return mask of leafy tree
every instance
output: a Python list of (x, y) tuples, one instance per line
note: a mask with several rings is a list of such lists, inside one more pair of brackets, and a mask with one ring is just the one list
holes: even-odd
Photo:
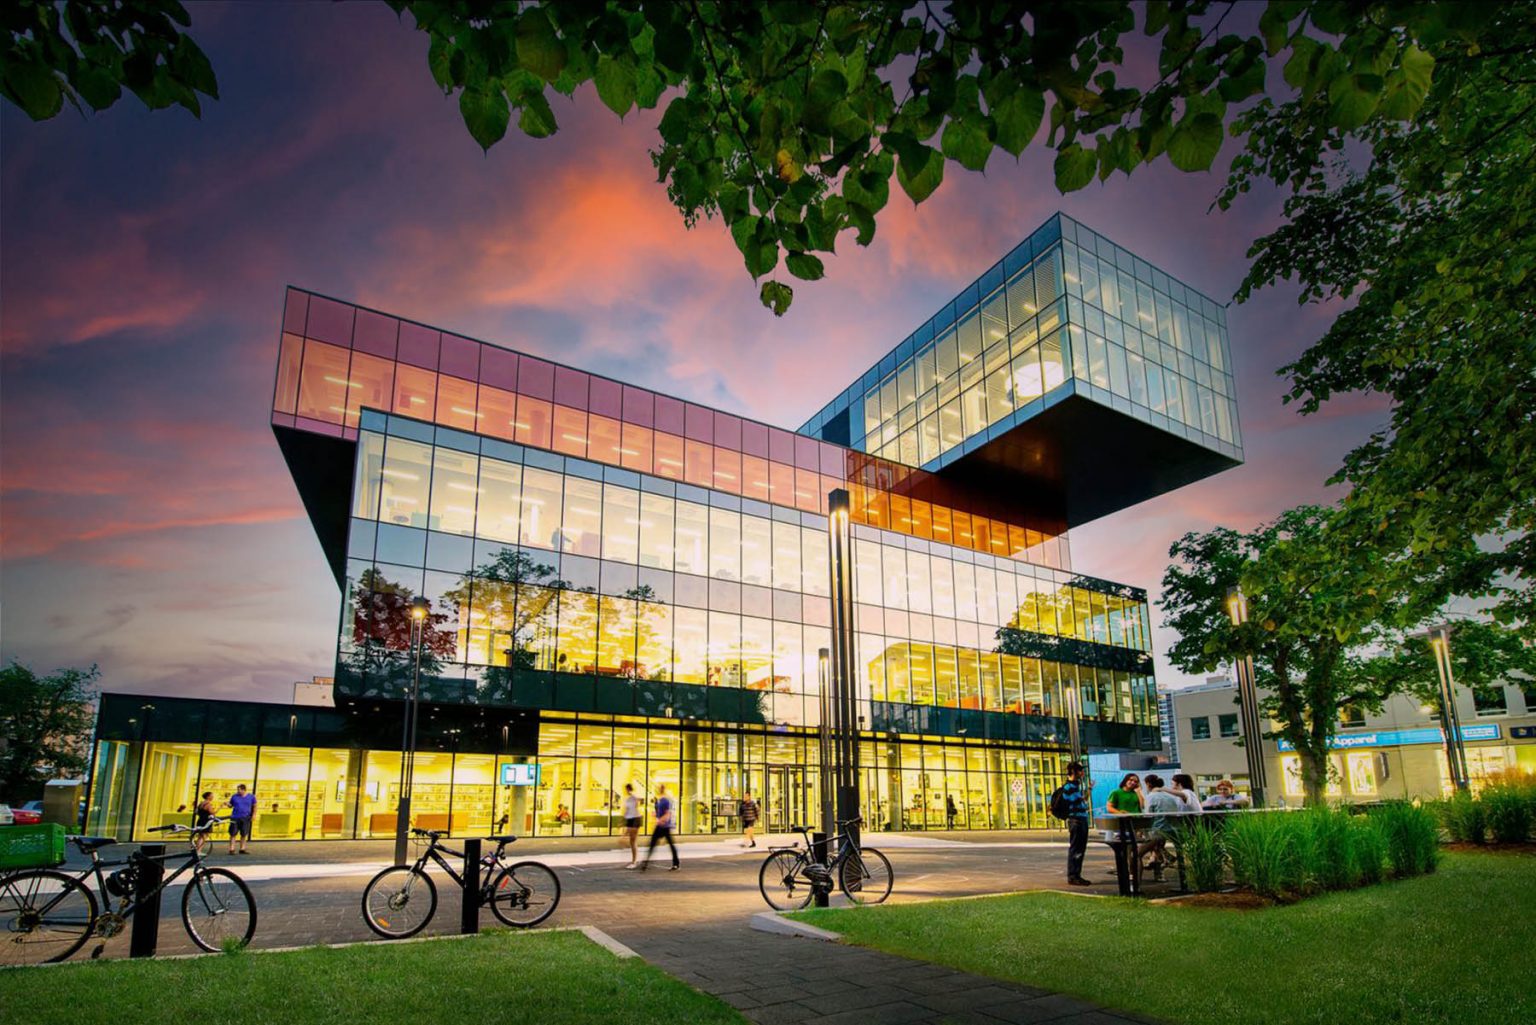
[(152, 110), (179, 104), (197, 117), (201, 111), (200, 94), (217, 100), (219, 91), (213, 69), (199, 46), (181, 30), (191, 23), (186, 7), (175, 0), (11, 0), (0, 7), (0, 21), (6, 32), (0, 82), (0, 94), (35, 120), (49, 119), (61, 111), (66, 100), (78, 110), (82, 103), (99, 112), (115, 104), (126, 87)]
[[(412, 616), (414, 593), (406, 586), (390, 581), (378, 568), (369, 568), (362, 573), (353, 588), (349, 603), (352, 615), (348, 640), (342, 658), (343, 662), (363, 679), (373, 678), (390, 685), (407, 687), (415, 667), (412, 661), (415, 625)], [(430, 611), (423, 626), (420, 660), (420, 672), (429, 676), (440, 671), (443, 660), (452, 660), (457, 648), (456, 632), (445, 627), (450, 617), (446, 612)]]
[(51, 778), (80, 776), (89, 766), (89, 741), (93, 725), (98, 669), (62, 669), (51, 675), (39, 677), (33, 670), (14, 661), (0, 672), (0, 800), (16, 803), (39, 796), (42, 785)]
[[(1465, 686), (1482, 696), (1492, 695), (1506, 683), (1527, 684), (1536, 678), (1536, 648), (1518, 632), (1480, 618), (1455, 621), (1449, 630), (1452, 671), (1457, 686)], [(1353, 671), (1360, 684), (1357, 696), (1344, 698), (1343, 705), (1357, 704), (1365, 710), (1379, 711), (1383, 694), (1406, 693), (1426, 704), (1439, 705), (1439, 680), (1435, 656), (1428, 640), (1418, 631), (1397, 631), (1385, 639), (1382, 649), (1359, 660)]]

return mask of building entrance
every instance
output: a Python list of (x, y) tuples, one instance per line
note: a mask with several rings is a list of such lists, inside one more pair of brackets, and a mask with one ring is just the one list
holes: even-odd
[(770, 766), (767, 771), (768, 785), (764, 810), (768, 832), (786, 832), (793, 825), (815, 825), (814, 809), (808, 803), (807, 770), (801, 767), (787, 766)]

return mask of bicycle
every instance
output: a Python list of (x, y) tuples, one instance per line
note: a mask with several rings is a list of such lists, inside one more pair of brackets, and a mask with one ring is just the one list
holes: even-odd
[[(172, 853), (150, 856), (137, 849), (122, 861), (104, 861), (98, 851), (119, 841), (111, 837), (73, 836), (68, 838), (92, 863), (76, 876), (57, 869), (31, 869), (0, 875), (0, 964), (16, 965), (65, 961), (95, 936), (102, 940), (90, 956), (99, 958), (107, 940), (121, 933), (127, 922), (150, 897), (156, 896), (190, 869), (181, 900), (181, 920), (191, 940), (204, 951), (220, 952), (232, 938), (245, 947), (253, 937), (257, 921), (256, 903), (244, 881), (227, 869), (207, 866), (195, 842), (224, 820), (216, 818), (199, 827), (179, 825), (155, 827), (148, 832), (188, 833), (189, 850), (182, 865), (162, 879), (142, 900), (137, 894), (139, 875), (152, 861), (164, 862), (183, 855)], [(101, 903), (85, 882), (94, 876)]]
[(825, 865), (815, 860), (807, 828), (803, 826), (790, 826), (806, 839), (805, 849), (798, 846), (773, 848), (760, 868), (759, 885), (765, 901), (776, 910), (797, 910), (804, 907), (818, 894), (830, 894), (834, 878), (844, 894), (856, 904), (878, 904), (887, 899), (892, 889), (894, 876), (890, 861), (877, 849), (860, 846), (846, 828), (863, 823), (861, 817), (836, 822), (843, 831), (829, 839), (828, 844), (836, 846), (836, 855)]
[[(362, 900), (363, 917), (373, 931), (386, 939), (403, 939), (415, 935), (429, 923), (437, 909), (437, 888), (425, 870), (428, 860), (434, 862), (461, 888), (466, 883), (443, 853), (463, 858), (463, 852), (454, 851), (439, 843), (445, 832), (412, 828), (412, 834), (429, 842), (412, 866), (392, 866), (379, 872), (367, 885)], [(517, 839), (514, 835), (489, 836), (497, 845), (494, 852), (479, 859), (484, 872), (477, 896), (478, 907), (489, 905), (496, 918), (509, 927), (527, 928), (540, 924), (553, 913), (560, 898), (560, 883), (552, 870), (538, 861), (524, 861), (503, 866), (503, 850)]]

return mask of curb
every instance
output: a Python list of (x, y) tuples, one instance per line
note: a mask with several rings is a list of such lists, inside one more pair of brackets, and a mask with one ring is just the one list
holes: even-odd
[(779, 912), (770, 911), (754, 913), (751, 917), (749, 926), (754, 930), (774, 934), (800, 937), (825, 942), (838, 942), (843, 938), (840, 934), (786, 918)]

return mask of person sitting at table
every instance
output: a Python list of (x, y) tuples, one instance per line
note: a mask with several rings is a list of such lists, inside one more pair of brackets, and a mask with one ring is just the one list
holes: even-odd
[(1177, 773), (1172, 776), (1169, 790), (1180, 799), (1183, 811), (1198, 814), (1203, 810), (1192, 777), (1185, 773)]
[(1133, 815), (1140, 814), (1142, 810), (1141, 800), (1139, 792), (1141, 784), (1140, 777), (1134, 773), (1128, 773), (1123, 777), (1119, 787), (1112, 791), (1107, 800), (1106, 813), (1110, 815)]
[(1209, 810), (1230, 810), (1248, 807), (1249, 801), (1246, 796), (1236, 794), (1234, 784), (1229, 780), (1223, 779), (1216, 784), (1215, 792), (1204, 800), (1203, 807)]
[(566, 824), (570, 822), (572, 817), (569, 809), (563, 803), (559, 803), (554, 818), (557, 823)]
[(1166, 846), (1173, 827), (1165, 813), (1179, 813), (1183, 811), (1183, 802), (1173, 791), (1165, 788), (1163, 778), (1150, 773), (1146, 778), (1147, 793), (1141, 804), (1145, 813), (1159, 816), (1154, 818), (1147, 832), (1147, 840), (1139, 846), (1139, 855), (1143, 857), (1151, 856), (1149, 863), (1155, 881), (1161, 881), (1166, 857)]

